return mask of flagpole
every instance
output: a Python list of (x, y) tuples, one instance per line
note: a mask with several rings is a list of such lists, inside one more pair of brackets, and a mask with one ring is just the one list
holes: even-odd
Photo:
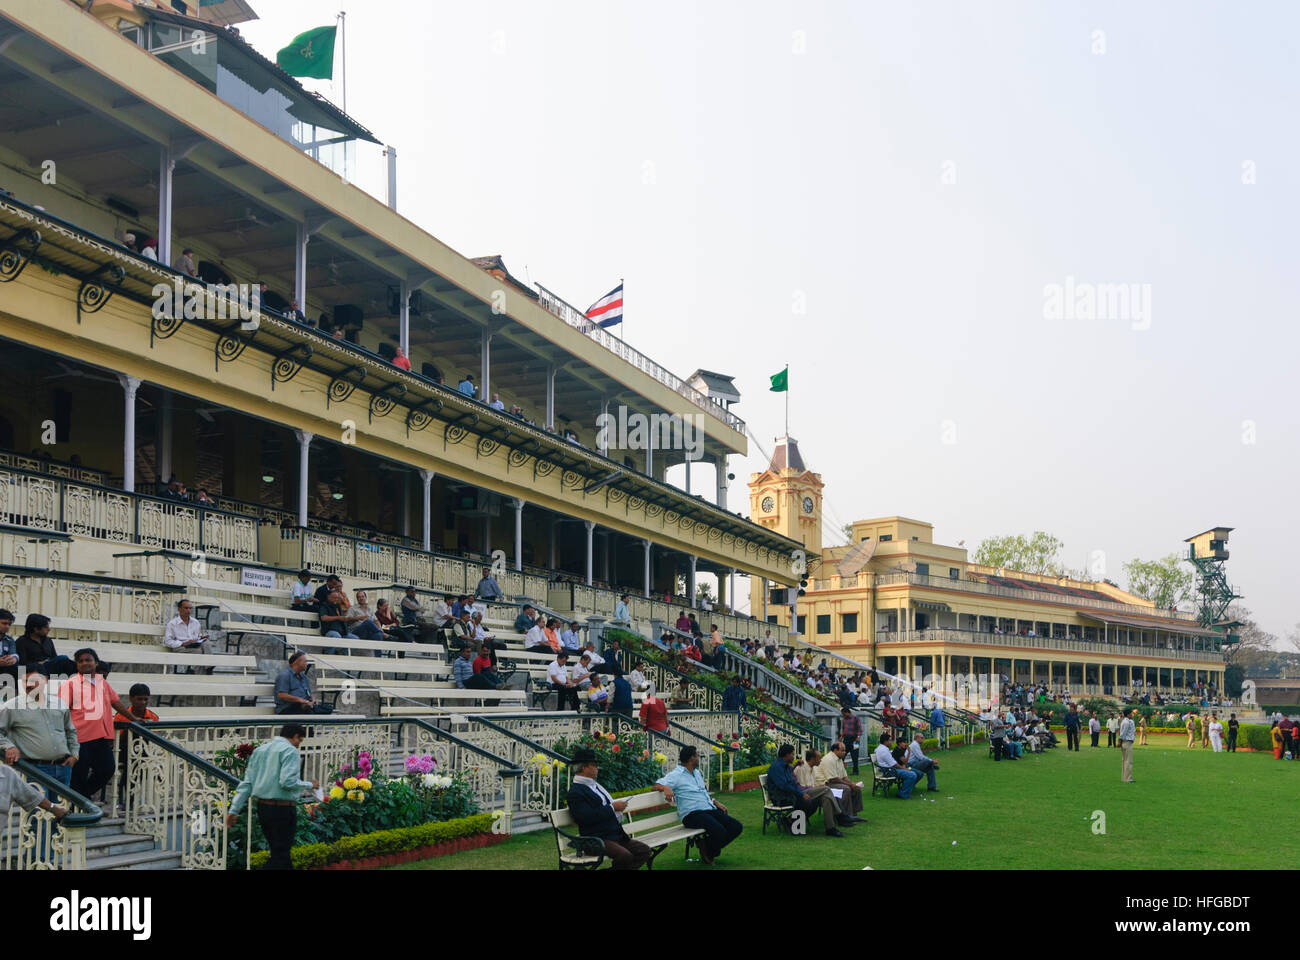
[[(620, 340), (626, 340), (622, 335), (625, 325), (625, 309), (619, 325), (620, 330), (618, 335)], [(624, 283), (624, 278), (620, 277), (620, 287), (622, 287)]]
[(789, 436), (789, 397), (788, 374), (788, 362), (785, 368), (786, 378), (785, 403), (785, 435), (788, 448)]
[[(339, 24), (340, 39), (341, 43), (342, 107), (343, 114), (347, 113), (346, 63), (346, 12), (341, 9), (337, 17)], [(345, 141), (343, 145), (343, 179), (347, 180), (347, 159), (348, 145)]]

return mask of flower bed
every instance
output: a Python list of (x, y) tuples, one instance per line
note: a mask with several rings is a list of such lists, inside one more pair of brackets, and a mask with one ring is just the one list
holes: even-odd
[[(369, 752), (360, 749), (335, 772), (324, 801), (304, 804), (298, 818), (294, 841), (295, 850), (325, 846), (348, 839), (468, 818), (478, 813), (478, 805), (472, 787), (461, 775), (437, 773), (437, 760), (428, 754), (407, 756), (403, 776), (389, 778), (375, 770)], [(229, 832), (228, 863), (237, 868), (244, 864), (247, 831), (241, 827)], [(255, 745), (244, 744), (217, 757), (219, 764), (242, 773)], [(253, 858), (268, 849), (265, 838), (251, 803), (246, 814), (251, 818), (251, 847)]]
[[(486, 846), (509, 839), (507, 834), (492, 834), (493, 814), (485, 813), (468, 817), (410, 827), (379, 831), (341, 838), (333, 842), (308, 844), (294, 847), (291, 854), (294, 869), (361, 869), (431, 858)], [(263, 866), (270, 856), (265, 850), (252, 854), (251, 864), (254, 869)]]

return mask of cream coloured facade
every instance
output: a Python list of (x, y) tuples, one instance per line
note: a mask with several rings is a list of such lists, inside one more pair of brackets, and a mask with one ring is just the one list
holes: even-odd
[[(973, 564), (965, 547), (936, 543), (932, 524), (908, 517), (884, 516), (852, 523), (852, 544), (816, 551), (805, 595), (798, 599), (797, 622), (792, 625), (789, 608), (768, 603), (766, 615), (772, 622), (796, 628), (803, 640), (888, 672), (911, 676), (998, 675), (1076, 692), (1117, 693), (1144, 687), (1173, 692), (1199, 682), (1222, 688), (1224, 661), (1217, 645), (1221, 634), (1198, 625), (1192, 612), (1164, 610), (1109, 583), (1040, 576)], [(806, 468), (795, 441), (781, 441), (767, 471), (750, 476), (751, 509), (756, 521), (812, 547), (820, 547), (820, 477)], [(760, 586), (750, 596), (755, 611), (765, 604)]]

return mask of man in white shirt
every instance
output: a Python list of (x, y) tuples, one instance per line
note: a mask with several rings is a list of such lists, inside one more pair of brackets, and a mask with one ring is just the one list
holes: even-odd
[(528, 631), (525, 637), (525, 651), (534, 652), (555, 653), (544, 631), (540, 618)]
[(1136, 708), (1124, 711), (1124, 717), (1119, 730), (1119, 738), (1122, 755), (1122, 782), (1131, 783), (1135, 781), (1132, 775), (1132, 753), (1136, 730), (1132, 715), (1136, 712)]
[(919, 772), (910, 769), (894, 760), (890, 747), (892, 740), (892, 735), (886, 731), (881, 734), (879, 743), (873, 754), (873, 760), (875, 764), (881, 771), (890, 772), (899, 780), (898, 797), (904, 799), (910, 798), (912, 790), (920, 776)]
[(907, 765), (913, 770), (927, 775), (927, 790), (932, 793), (937, 791), (937, 781), (935, 773), (939, 767), (938, 763), (925, 755), (922, 748), (923, 734), (917, 732), (908, 748)]
[(851, 815), (855, 822), (867, 823), (866, 818), (858, 816), (863, 808), (862, 797), (862, 783), (850, 780), (843, 761), (848, 752), (844, 742), (836, 740), (815, 769), (814, 780), (816, 786), (826, 786), (833, 790), (841, 790), (847, 795), (839, 798), (842, 810)]
[(163, 640), (164, 645), (172, 651), (180, 653), (204, 653), (208, 635), (201, 632), (201, 626), (197, 619), (192, 616), (192, 603), (187, 599), (181, 599), (177, 605), (178, 615), (167, 623)]
[(1108, 735), (1107, 747), (1113, 747), (1117, 746), (1116, 736), (1119, 728), (1119, 722), (1117, 718), (1112, 716), (1106, 722), (1106, 727)]
[(578, 662), (573, 665), (570, 678), (577, 689), (584, 689), (590, 685), (592, 673), (592, 667), (590, 656), (584, 652), (579, 658)]
[(552, 689), (556, 691), (558, 696), (557, 709), (563, 710), (566, 702), (570, 704), (575, 713), (579, 711), (579, 703), (577, 693), (577, 685), (569, 676), (567, 662), (568, 654), (561, 651), (547, 668), (547, 677)]
[(595, 645), (593, 641), (588, 641), (585, 646), (585, 650), (583, 655), (589, 657), (591, 666), (594, 669), (604, 664), (605, 660), (595, 649)]
[(452, 621), (451, 608), (451, 597), (445, 596), (435, 604), (433, 612), (433, 620), (435, 627), (444, 628), (450, 625)]
[(629, 683), (634, 691), (645, 690), (649, 685), (644, 673), (642, 672), (640, 663), (636, 663), (627, 678)]

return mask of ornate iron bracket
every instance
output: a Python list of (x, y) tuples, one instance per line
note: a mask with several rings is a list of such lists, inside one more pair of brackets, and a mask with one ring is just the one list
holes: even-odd
[[(33, 228), (26, 228), (14, 233), (0, 248), (0, 282), (10, 282), (18, 277), (42, 242), (41, 234)], [(29, 247), (25, 252), (22, 248), (23, 244)]]
[(372, 393), (369, 404), (369, 422), (373, 423), (375, 416), (384, 417), (394, 408), (398, 399), (406, 394), (407, 390), (406, 385), (400, 382), (393, 382)]
[(327, 391), (327, 410), (332, 402), (344, 402), (349, 398), (357, 386), (361, 385), (365, 379), (365, 371), (359, 366), (352, 366), (342, 371), (330, 380)]
[(286, 383), (292, 380), (302, 368), (303, 364), (314, 354), (314, 348), (308, 344), (295, 344), (274, 355), (271, 371), (272, 376), (271, 388), (274, 392), (276, 382)]
[(214, 367), (218, 372), (221, 361), (234, 362), (254, 340), (258, 330), (253, 330), (247, 338), (238, 336), (236, 332), (242, 329), (241, 324), (235, 324), (220, 333), (214, 347)]
[[(80, 325), (82, 313), (95, 313), (103, 307), (122, 284), (125, 278), (125, 270), (119, 264), (103, 264), (81, 282), (77, 298), (77, 321)], [(151, 327), (151, 348), (158, 323), (156, 318)], [(170, 336), (175, 330), (171, 330), (163, 336)], [(111, 282), (111, 286), (104, 282), (105, 277)], [(172, 312), (176, 313), (174, 303)]]
[(444, 450), (448, 443), (458, 444), (467, 436), (471, 428), (477, 424), (479, 419), (477, 414), (470, 413), (455, 420), (448, 422), (444, 430)]
[(436, 398), (422, 402), (409, 409), (406, 418), (406, 430), (408, 438), (412, 430), (418, 432), (423, 430), (431, 423), (435, 416), (442, 408), (442, 402)]

